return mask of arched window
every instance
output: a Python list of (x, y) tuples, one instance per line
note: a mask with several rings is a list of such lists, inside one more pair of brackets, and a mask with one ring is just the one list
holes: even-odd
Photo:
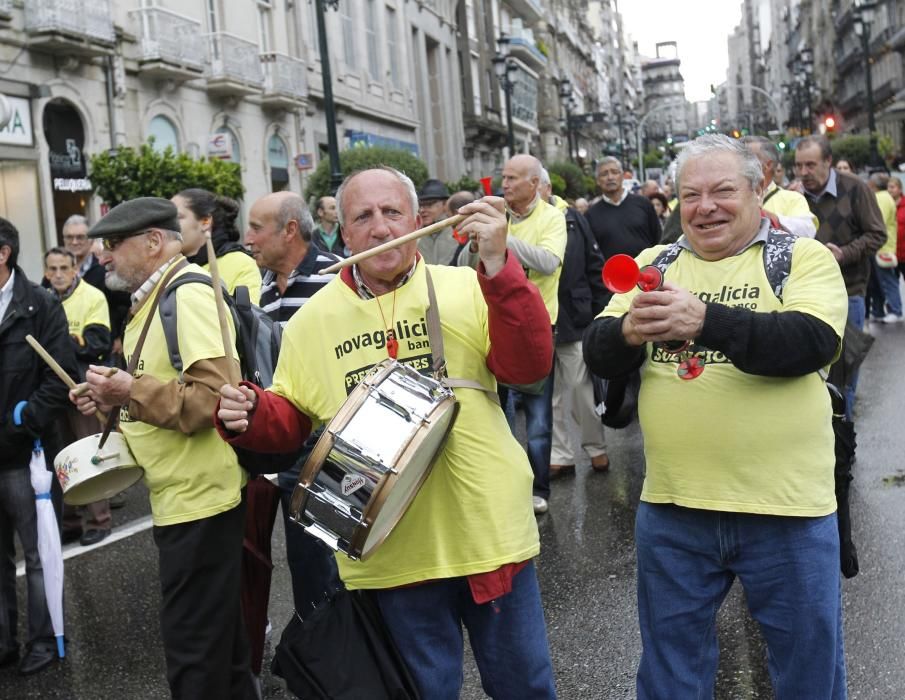
[(217, 129), (215, 133), (229, 135), (231, 142), (232, 155), (231, 155), (230, 160), (237, 163), (241, 162), (240, 144), (236, 135), (229, 127), (222, 126)]
[(179, 152), (179, 142), (177, 129), (173, 122), (167, 117), (162, 115), (157, 115), (151, 119), (149, 127), (149, 140), (153, 137), (152, 146), (156, 152), (164, 152), (168, 146), (175, 152)]
[(273, 192), (281, 191), (287, 189), (289, 182), (289, 158), (288, 149), (284, 140), (276, 134), (273, 134), (269, 140), (268, 145), (268, 161), (270, 168), (271, 188)]

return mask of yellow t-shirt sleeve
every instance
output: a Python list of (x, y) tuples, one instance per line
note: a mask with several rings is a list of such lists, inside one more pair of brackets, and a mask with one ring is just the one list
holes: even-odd
[(558, 257), (561, 262), (563, 261), (567, 239), (566, 223), (564, 214), (556, 208), (552, 207), (548, 212), (548, 220), (543, 228), (543, 232), (538, 242), (538, 246), (547, 249)]
[[(177, 313), (177, 329), (179, 341), (179, 351), (185, 369), (200, 360), (225, 357), (213, 289), (209, 285), (200, 283), (191, 283), (180, 286), (176, 291)], [(235, 341), (235, 331), (231, 314), (227, 313), (227, 320), (233, 345), (232, 353), (236, 358)]]
[(90, 300), (86, 313), (83, 327), (94, 325), (99, 325), (109, 330), (111, 327), (109, 312), (106, 298), (100, 292)]
[(284, 328), (278, 361), (275, 370), (272, 384), (267, 390), (288, 400), (300, 411), (312, 420), (312, 430), (316, 430), (323, 423), (331, 419), (328, 396), (322, 391), (323, 382), (306, 382), (305, 377), (310, 376), (305, 363), (306, 353), (312, 351), (310, 345), (306, 350), (304, 339), (303, 321), (304, 307), (297, 311)]
[(848, 311), (848, 297), (839, 266), (832, 254), (822, 243), (812, 239), (799, 238), (794, 246), (790, 273), (783, 290), (783, 311), (796, 311), (809, 314), (830, 325), (841, 339), (843, 335)]

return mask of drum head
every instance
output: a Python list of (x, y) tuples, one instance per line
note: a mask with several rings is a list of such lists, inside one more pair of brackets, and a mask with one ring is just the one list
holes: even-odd
[(141, 479), (143, 475), (143, 469), (139, 467), (125, 467), (109, 471), (79, 485), (73, 487), (64, 494), (64, 500), (67, 504), (76, 506), (85, 505), (112, 497), (127, 489)]
[(435, 426), (430, 430), (419, 433), (409, 444), (398, 463), (403, 465), (396, 474), (384, 479), (381, 490), (374, 496), (374, 504), (369, 509), (368, 517), (376, 512), (370, 525), (367, 536), (361, 548), (361, 561), (366, 560), (387, 537), (403, 515), (429, 474), (435, 460), (439, 454), (452, 426), (459, 407), (454, 396), (437, 405), (430, 417), (430, 422)]

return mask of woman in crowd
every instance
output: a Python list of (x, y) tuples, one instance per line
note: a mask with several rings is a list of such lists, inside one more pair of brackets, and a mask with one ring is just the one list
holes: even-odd
[(661, 192), (655, 192), (647, 196), (654, 208), (661, 226), (661, 232), (670, 213), (667, 196)]
[(183, 253), (190, 261), (208, 269), (209, 265), (205, 236), (210, 232), (221, 278), (230, 294), (240, 285), (248, 287), (252, 303), (258, 304), (260, 300), (261, 274), (254, 260), (239, 243), (240, 234), (235, 222), (239, 213), (239, 204), (235, 201), (199, 188), (190, 188), (179, 193), (170, 200), (177, 206), (183, 239)]

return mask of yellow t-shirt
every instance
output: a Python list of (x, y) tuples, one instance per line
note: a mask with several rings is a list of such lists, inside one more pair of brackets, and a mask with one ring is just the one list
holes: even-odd
[[(532, 473), (525, 453), (512, 435), (500, 408), (486, 392), (474, 389), (455, 389), (460, 408), (454, 427), (426, 482), (392, 533), (366, 562), (349, 560), (345, 555), (336, 555), (341, 575), (349, 588), (388, 588), (432, 579), (463, 576), (495, 570), (504, 564), (523, 561), (539, 553), (538, 532), (531, 505)], [(384, 327), (376, 299), (363, 300), (338, 277), (301, 307), (284, 329), (280, 358), (271, 391), (288, 399), (317, 425), (329, 422), (369, 368), (387, 357)], [(473, 269), (430, 265), (438, 300), (449, 377), (474, 379), (491, 390), (497, 385), (485, 362), (489, 349), (487, 308)], [(426, 326), (427, 292), (424, 261), (419, 261), (413, 278), (395, 292), (395, 325), (399, 346), (398, 359), (427, 375), (432, 359)], [(378, 299), (388, 320), (393, 313), (393, 292)]]
[[(536, 207), (528, 217), (517, 222), (511, 219), (507, 233), (531, 245), (546, 249), (558, 257), (561, 263), (564, 258), (567, 236), (565, 218), (562, 211), (542, 200), (538, 200)], [(551, 325), (555, 325), (558, 314), (558, 286), (563, 264), (559, 264), (553, 274), (547, 275), (532, 269), (527, 272), (528, 279), (535, 284), (540, 292), (551, 319)]]
[(890, 253), (895, 256), (897, 248), (897, 222), (896, 213), (897, 209), (896, 204), (891, 195), (886, 191), (880, 191), (876, 193), (878, 205), (880, 209), (887, 234), (886, 240), (883, 246), (879, 249), (878, 253)]
[(108, 307), (105, 296), (101, 291), (80, 279), (71, 295), (61, 302), (68, 321), (70, 335), (82, 339), (85, 328), (92, 325), (99, 325), (109, 330), (111, 326)]
[[(817, 373), (791, 378), (757, 376), (737, 370), (721, 352), (704, 351), (705, 370), (697, 379), (683, 380), (677, 376), (677, 359), (647, 345), (647, 359), (642, 368), (639, 410), (647, 467), (641, 500), (654, 503), (669, 503), (701, 509), (794, 516), (822, 516), (836, 511), (833, 471), (835, 460), (830, 401), (824, 382)], [(838, 265), (828, 249), (813, 239), (798, 238), (794, 244), (791, 268), (781, 303), (768, 286), (760, 242), (735, 256), (715, 262), (704, 261), (686, 249), (667, 269), (665, 278), (706, 301), (763, 312), (797, 311), (809, 314), (832, 326), (841, 340), (847, 314), (847, 295)], [(619, 317), (625, 314), (636, 291), (615, 295), (602, 315)], [(650, 263), (665, 246), (658, 246), (642, 252), (637, 259), (640, 265)]]
[[(819, 226), (817, 217), (811, 211), (806, 198), (801, 194), (795, 191), (778, 188), (775, 183), (771, 183), (764, 195), (765, 201), (762, 208), (768, 212), (783, 216), (804, 218), (809, 217), (812, 221), (816, 230)], [(773, 190), (776, 194), (770, 194)]]
[[(243, 252), (236, 250), (217, 258), (219, 274), (229, 293), (233, 294), (237, 286), (244, 286), (248, 288), (251, 302), (256, 305), (260, 305), (262, 278), (260, 270), (252, 257)], [(204, 270), (209, 272), (209, 264), (205, 264)]]
[[(144, 469), (144, 480), (150, 492), (150, 501), (154, 525), (161, 526), (189, 522), (218, 514), (238, 505), (246, 477), (232, 448), (220, 438), (213, 427), (190, 435), (133, 420), (124, 406), (120, 415), (120, 429), (137, 461)], [(209, 285), (199, 284), (183, 284), (176, 290), (177, 328), (180, 355), (186, 368), (203, 359), (212, 359), (224, 356), (213, 290)], [(180, 379), (170, 363), (159, 313), (155, 310), (155, 317), (150, 326), (134, 376), (148, 374), (163, 382)], [(125, 328), (124, 355), (130, 360), (160, 282)], [(204, 274), (198, 265), (187, 265), (176, 277), (191, 272)]]

